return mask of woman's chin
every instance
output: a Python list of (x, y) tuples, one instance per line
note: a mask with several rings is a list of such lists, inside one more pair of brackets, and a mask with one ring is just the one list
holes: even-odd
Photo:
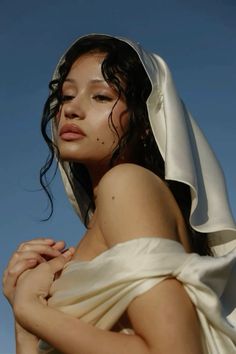
[(76, 153), (65, 151), (63, 151), (59, 150), (59, 157), (60, 155), (59, 159), (62, 161), (69, 162), (83, 162), (81, 161), (81, 157), (78, 153), (78, 150)]
[(74, 146), (74, 144), (58, 144), (58, 148), (60, 157), (60, 160), (67, 161), (75, 161), (79, 162), (81, 156), (81, 152), (79, 150), (78, 146)]

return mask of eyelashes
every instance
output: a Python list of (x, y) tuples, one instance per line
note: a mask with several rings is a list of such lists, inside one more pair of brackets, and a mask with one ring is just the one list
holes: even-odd
[(103, 102), (109, 102), (113, 100), (113, 98), (109, 96), (100, 94), (97, 94), (92, 97), (92, 98), (96, 100), (96, 101)]
[[(110, 96), (101, 94), (96, 94), (92, 96), (92, 99), (98, 102), (110, 102), (114, 100), (114, 98)], [(60, 100), (61, 104), (62, 103), (68, 102), (74, 99), (75, 97), (71, 95), (61, 95)]]
[(65, 103), (63, 102), (71, 101), (74, 97), (75, 96), (67, 95), (61, 95), (60, 100), (60, 102)]

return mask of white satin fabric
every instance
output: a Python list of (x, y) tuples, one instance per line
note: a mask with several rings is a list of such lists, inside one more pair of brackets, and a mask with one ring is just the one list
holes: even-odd
[[(162, 238), (142, 237), (118, 244), (90, 261), (70, 261), (65, 267), (60, 278), (55, 281), (51, 289), (49, 302), (50, 306), (93, 325), (101, 329), (108, 330), (115, 324), (134, 298), (142, 294), (166, 278), (173, 277), (181, 282), (195, 306), (200, 321), (202, 332), (202, 338), (205, 349), (204, 354), (236, 354), (236, 316), (235, 309), (236, 289), (233, 277), (233, 266), (236, 262), (236, 248), (224, 257), (211, 258), (207, 256), (201, 257), (196, 254), (187, 254), (178, 242)], [(41, 341), (39, 347), (39, 354), (54, 353), (59, 353), (45, 343)]]

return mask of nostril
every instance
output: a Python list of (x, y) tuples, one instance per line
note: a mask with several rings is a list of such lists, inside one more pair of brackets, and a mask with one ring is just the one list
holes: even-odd
[(62, 106), (62, 110), (65, 118), (70, 119), (76, 119), (76, 118), (80, 119), (85, 116), (84, 115), (85, 113), (81, 106), (81, 104), (79, 100), (74, 98), (75, 99), (65, 102), (66, 103)]
[(76, 118), (77, 116), (77, 114), (75, 110), (71, 107), (68, 106), (64, 108), (64, 114), (66, 118), (71, 119)]

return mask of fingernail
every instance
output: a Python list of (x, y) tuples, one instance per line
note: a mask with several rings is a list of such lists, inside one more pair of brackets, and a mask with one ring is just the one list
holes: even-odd
[(72, 256), (72, 254), (70, 250), (68, 250), (66, 251), (62, 254), (65, 258), (68, 258)]
[(73, 247), (68, 248), (70, 249), (65, 250), (63, 254), (62, 255), (66, 257), (70, 257), (74, 254), (75, 250)]

